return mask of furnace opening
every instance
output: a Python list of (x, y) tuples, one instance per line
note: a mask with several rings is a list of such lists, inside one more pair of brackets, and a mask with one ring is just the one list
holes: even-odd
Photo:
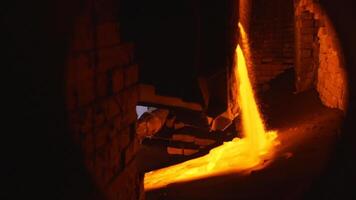
[[(317, 1), (309, 0), (233, 0), (223, 1), (183, 0), (179, 2), (127, 0), (120, 0), (120, 4), (93, 1), (78, 18), (74, 27), (73, 40), (69, 58), (67, 91), (70, 116), (70, 125), (74, 138), (85, 155), (85, 165), (95, 181), (106, 192), (118, 198), (146, 194), (147, 199), (207, 199), (246, 198), (250, 199), (288, 197), (297, 199), (307, 191), (325, 168), (338, 137), (339, 129), (347, 108), (348, 89), (343, 54), (337, 34), (327, 14)], [(115, 189), (124, 185), (130, 194), (118, 194)]]

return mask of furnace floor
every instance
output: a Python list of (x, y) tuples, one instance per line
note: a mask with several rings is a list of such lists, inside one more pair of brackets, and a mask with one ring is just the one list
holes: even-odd
[[(253, 172), (249, 175), (233, 174), (226, 176), (211, 177), (204, 179), (183, 183), (172, 184), (164, 188), (147, 192), (146, 196), (148, 200), (186, 200), (209, 199), (213, 200), (224, 199), (305, 199), (326, 169), (336, 142), (339, 136), (339, 128), (343, 116), (340, 110), (327, 108), (321, 104), (316, 91), (312, 90), (295, 95), (291, 89), (291, 85), (286, 83), (291, 80), (288, 73), (271, 82), (270, 90), (264, 93), (259, 95), (262, 103), (262, 110), (269, 128), (278, 130), (278, 138), (281, 143), (277, 148), (276, 157), (274, 161), (268, 166), (261, 170)], [(150, 159), (156, 156), (164, 162), (170, 160), (161, 156), (162, 153), (157, 152)], [(150, 162), (148, 159), (144, 162)]]

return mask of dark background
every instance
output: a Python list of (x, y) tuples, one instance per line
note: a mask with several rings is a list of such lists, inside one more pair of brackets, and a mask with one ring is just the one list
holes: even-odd
[(231, 28), (233, 25), (232, 15), (234, 11), (232, 4), (232, 0), (221, 1), (207, 0), (189, 0), (173, 1), (169, 2), (162, 0), (144, 1), (146, 0), (121, 0), (120, 12), (120, 28), (123, 38), (129, 41), (133, 41), (135, 45), (136, 54), (139, 61), (140, 71), (139, 77), (141, 83), (150, 84), (155, 86), (158, 94), (179, 97), (187, 101), (201, 103), (202, 99), (198, 83), (198, 77), (208, 77), (223, 71), (227, 68), (227, 60), (231, 60), (232, 54), (231, 36), (234, 29)]

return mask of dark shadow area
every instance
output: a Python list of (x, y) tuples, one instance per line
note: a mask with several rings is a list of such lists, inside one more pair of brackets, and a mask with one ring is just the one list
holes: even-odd
[[(120, 10), (121, 27), (124, 38), (135, 43), (137, 57), (139, 61), (140, 70), (139, 77), (141, 83), (150, 84), (156, 86), (156, 92), (161, 95), (179, 97), (186, 101), (202, 103), (202, 98), (199, 86), (199, 77), (211, 78), (213, 76), (219, 76), (226, 70), (228, 60), (232, 58), (232, 54), (233, 46), (230, 41), (233, 31), (234, 33), (232, 17), (234, 10), (231, 0), (222, 2), (212, 1), (213, 0), (204, 1), (198, 0), (194, 1), (186, 0), (174, 2), (169, 2), (161, 0), (148, 1), (138, 0), (122, 0)], [(222, 88), (226, 88), (226, 85), (221, 85)], [(216, 81), (215, 84), (221, 84)], [(220, 82), (226, 81), (225, 79)]]
[(5, 111), (4, 134), (2, 138), (0, 175), (1, 179), (0, 199), (24, 199), (28, 198), (41, 199), (104, 199), (86, 171), (84, 165), (80, 147), (72, 143), (67, 125), (67, 120), (64, 91), (66, 58), (74, 17), (82, 8), (82, 2), (74, 3), (70, 1), (35, 1), (27, 2), (12, 1), (2, 6), (1, 12), (2, 42), (2, 65), (5, 70), (3, 78), (7, 84), (3, 96)]

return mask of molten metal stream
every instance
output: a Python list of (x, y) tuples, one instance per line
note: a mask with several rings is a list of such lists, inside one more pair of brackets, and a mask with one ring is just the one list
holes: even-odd
[[(275, 131), (266, 132), (266, 131), (257, 106), (251, 84), (249, 78), (245, 58), (239, 44), (235, 52), (235, 58), (237, 62), (235, 62), (234, 71), (237, 80), (239, 80), (239, 95), (238, 102), (241, 109), (243, 132), (245, 138), (234, 138), (233, 140), (211, 150), (207, 155), (165, 168), (146, 173), (144, 181), (145, 190), (150, 190), (162, 187), (172, 183), (194, 180), (206, 177), (229, 173), (233, 172), (246, 171), (263, 167), (264, 160), (272, 156), (273, 152), (273, 147), (275, 143), (276, 133)], [(240, 36), (245, 37), (244, 33)]]

